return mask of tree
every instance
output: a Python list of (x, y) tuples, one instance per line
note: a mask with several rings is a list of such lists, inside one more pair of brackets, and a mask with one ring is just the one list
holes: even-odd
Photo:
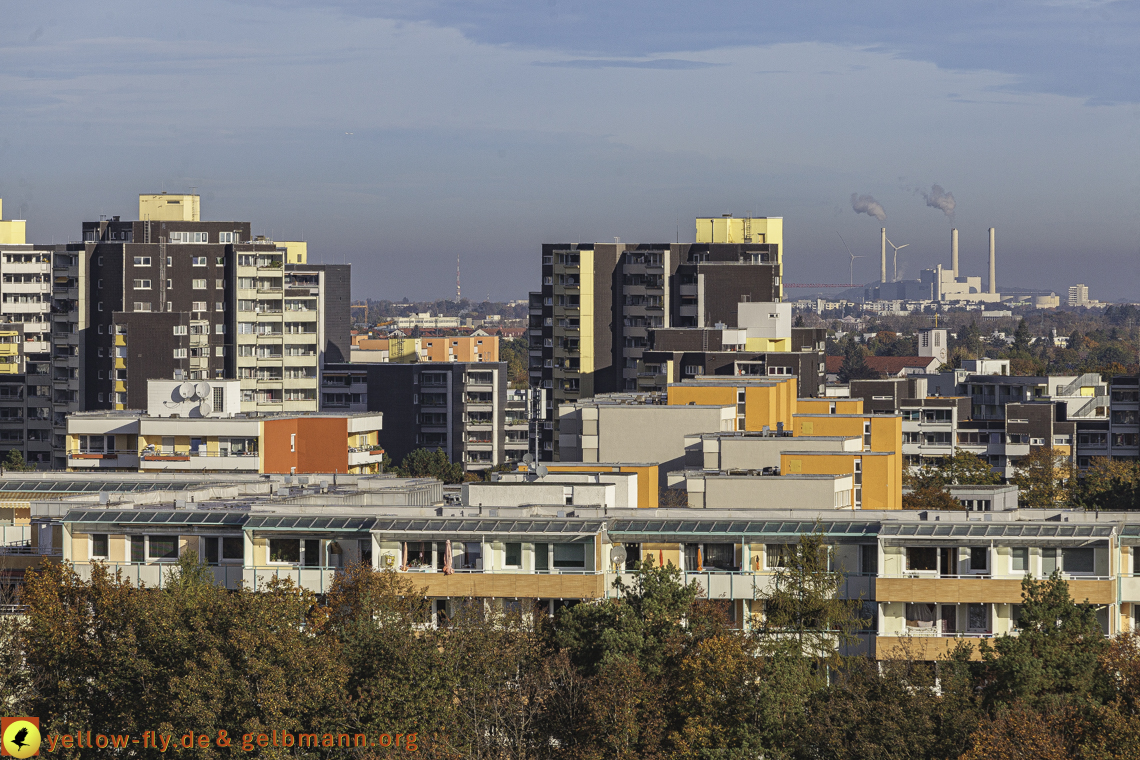
[(861, 600), (839, 599), (839, 592), (844, 580), (842, 573), (831, 569), (832, 550), (825, 545), (823, 533), (818, 531), (801, 535), (798, 544), (787, 546), (780, 557), (770, 590), (765, 596), (765, 614), (761, 629), (761, 641), (765, 650), (834, 666), (841, 664), (840, 649), (855, 641), (854, 632), (862, 627), (865, 621), (860, 616)]
[(879, 373), (873, 370), (867, 365), (865, 351), (853, 340), (849, 340), (845, 350), (845, 357), (838, 374), (839, 382), (846, 383), (853, 379), (870, 379), (879, 377)]
[(805, 322), (802, 314), (797, 314), (796, 318), (793, 326), (799, 328), (805, 326)]
[(1140, 464), (1135, 462), (1105, 457), (1093, 457), (1080, 485), (1088, 507), (1105, 510), (1132, 510), (1140, 506)]
[(1018, 323), (1017, 327), (1014, 333), (1011, 349), (1014, 351), (1023, 353), (1028, 352), (1030, 347), (1031, 337), (1026, 321), (1023, 317)]
[(529, 388), (529, 342), (525, 339), (506, 339), (500, 338), (499, 345), (500, 359), (508, 363), (508, 375), (511, 387), (516, 388)]
[(35, 465), (27, 463), (21, 451), (17, 449), (10, 449), (0, 469), (20, 472), (21, 471), (33, 471), (36, 469)]
[(452, 463), (446, 454), (440, 449), (427, 449), (421, 448), (413, 451), (406, 455), (399, 467), (399, 474), (404, 477), (422, 478), (426, 477), (435, 478), (449, 484), (464, 483), (465, 476), (462, 465), (458, 463)]
[(903, 509), (929, 511), (954, 510), (963, 511), (964, 507), (960, 501), (944, 488), (927, 486), (903, 493)]
[(1012, 480), (1020, 489), (1019, 502), (1022, 506), (1032, 508), (1053, 508), (1066, 505), (1071, 502), (1074, 489), (1077, 483), (1075, 468), (1068, 453), (1061, 449), (1048, 447), (1033, 447), (1029, 454), (1018, 462), (1016, 472)]

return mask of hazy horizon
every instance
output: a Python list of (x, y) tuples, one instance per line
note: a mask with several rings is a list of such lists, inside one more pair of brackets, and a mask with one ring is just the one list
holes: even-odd
[(312, 261), (352, 262), (355, 297), (425, 300), (453, 296), (456, 255), (463, 257), (463, 293), (476, 301), (517, 299), (538, 286), (539, 248), (546, 241), (691, 242), (694, 216), (726, 214), (784, 216), (787, 282), (846, 282), (849, 262), (838, 232), (856, 254), (855, 282), (877, 280), (880, 226), (900, 246), (900, 276), (949, 260), (949, 228), (959, 228), (962, 272), (986, 278), (987, 228), (997, 228), (998, 285), (1063, 290), (1084, 281), (1092, 298), (1140, 300), (1137, 278), (1127, 275), (1140, 261), (1140, 4), (1089, 0), (961, 4), (920, 9), (900, 2), (771, 4), (725, 2), (713, 12), (690, 3), (480, 2), (216, 1), (168, 7), (114, 0), (95, 6), (73, 2), (12, 7), (0, 32), (0, 97), (6, 116), (0, 137), (0, 190), (5, 218), (25, 218), (32, 243), (78, 239), (82, 222), (104, 214), (135, 218), (139, 192), (199, 190), (204, 219), (249, 220), (256, 233), (308, 241)]

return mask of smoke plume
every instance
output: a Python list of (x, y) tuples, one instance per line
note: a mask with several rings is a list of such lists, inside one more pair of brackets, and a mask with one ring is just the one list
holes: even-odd
[[(851, 198), (852, 209), (857, 213), (864, 213), (875, 218), (880, 221), (885, 221), (886, 217), (886, 213), (881, 204), (870, 195), (861, 195), (857, 193), (852, 193)], [(951, 207), (954, 201), (951, 197)]]
[(953, 220), (956, 203), (952, 193), (946, 192), (940, 185), (934, 184), (928, 194), (926, 191), (919, 191), (924, 198), (927, 206), (941, 210), (941, 211)]

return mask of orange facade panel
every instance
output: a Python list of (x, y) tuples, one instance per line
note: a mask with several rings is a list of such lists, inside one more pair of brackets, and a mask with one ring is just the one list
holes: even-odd
[(499, 339), (495, 336), (466, 337), (462, 336), (446, 336), (421, 339), (422, 360), (432, 362), (495, 362), (499, 361)]
[(429, 597), (459, 597), (561, 599), (589, 599), (602, 597), (604, 590), (604, 574), (506, 574), (458, 573), (450, 576), (439, 573), (402, 573)]
[(737, 404), (737, 388), (733, 386), (712, 385), (708, 386), (691, 385), (670, 385), (667, 389), (667, 404), (672, 405), (689, 405), (687, 404), (725, 406)]
[[(943, 603), (949, 604), (968, 603), (1001, 603), (1018, 604), (1022, 602), (1022, 581), (1018, 579), (955, 578), (877, 578), (875, 586), (876, 601), (884, 602)], [(1096, 604), (1110, 604), (1116, 602), (1112, 580), (1068, 580), (1070, 595), (1075, 599)]]
[(348, 448), (347, 417), (330, 418), (313, 417), (263, 421), (262, 432), (263, 472), (268, 473), (346, 473), (348, 469)]
[(961, 641), (973, 647), (970, 659), (975, 660), (981, 659), (977, 646), (978, 638), (945, 636), (941, 637), (923, 636), (910, 637), (904, 636), (878, 636), (875, 643), (877, 660), (937, 661), (950, 654)]

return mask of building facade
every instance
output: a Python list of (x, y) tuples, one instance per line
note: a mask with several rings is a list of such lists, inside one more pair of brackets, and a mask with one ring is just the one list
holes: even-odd
[(527, 399), (508, 389), (507, 366), (504, 362), (419, 362), (414, 364), (392, 363), (345, 363), (328, 365), (322, 391), (323, 409), (343, 408), (383, 412), (387, 421), (380, 443), (397, 464), (412, 451), (423, 448), (443, 450), (452, 462), (463, 464), (465, 470), (475, 472), (518, 461), (529, 451)]

